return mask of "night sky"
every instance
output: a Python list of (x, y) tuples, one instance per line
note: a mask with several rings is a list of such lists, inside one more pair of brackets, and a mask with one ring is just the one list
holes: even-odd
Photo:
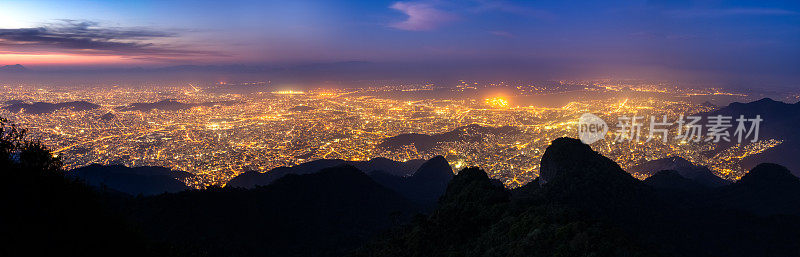
[(460, 1), (237, 1), (12, 1), (0, 2), (0, 65), (19, 64), (34, 68), (159, 67), (178, 65), (225, 65), (229, 64), (264, 65), (361, 61), (373, 63), (436, 64), (439, 69), (457, 69), (467, 65), (475, 69), (557, 71), (563, 74), (631, 75), (694, 76), (780, 80), (791, 85), (800, 75), (800, 1), (496, 1), (482, 0)]

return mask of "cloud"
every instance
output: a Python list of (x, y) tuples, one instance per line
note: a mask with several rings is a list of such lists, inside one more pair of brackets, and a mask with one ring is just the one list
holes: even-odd
[(389, 7), (402, 12), (409, 17), (403, 21), (390, 24), (390, 27), (402, 30), (417, 31), (423, 31), (432, 30), (457, 19), (457, 15), (437, 9), (432, 4), (417, 2), (396, 2)]
[(174, 46), (167, 43), (155, 43), (159, 41), (166, 41), (179, 36), (176, 32), (160, 31), (144, 28), (127, 28), (101, 27), (98, 23), (89, 21), (61, 20), (56, 23), (47, 24), (43, 26), (34, 28), (0, 29), (0, 45), (5, 53), (23, 53), (32, 54), (53, 52), (86, 55), (117, 55), (135, 59), (159, 59), (183, 57), (220, 55), (219, 53), (187, 49), (186, 47)]

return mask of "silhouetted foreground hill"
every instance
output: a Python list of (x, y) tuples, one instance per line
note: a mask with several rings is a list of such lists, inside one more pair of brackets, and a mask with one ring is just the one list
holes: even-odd
[[(319, 162), (299, 168), (304, 174), (285, 173), (264, 186), (213, 188), (139, 197), (99, 192), (62, 174), (59, 161), (38, 144), (19, 141), (0, 129), (0, 165), (7, 167), (0, 174), (7, 184), (2, 190), (3, 210), (0, 214), (0, 256), (416, 256), (788, 256), (800, 256), (800, 180), (783, 167), (775, 164), (760, 164), (735, 184), (713, 187), (699, 184), (675, 171), (660, 172), (644, 182), (635, 179), (613, 162), (576, 139), (558, 138), (548, 147), (541, 160), (541, 177), (521, 188), (509, 190), (478, 168), (463, 169), (454, 177), (443, 157), (436, 157), (424, 163), (411, 176), (394, 176), (378, 171), (366, 173), (342, 163), (319, 170), (310, 168), (326, 166)], [(423, 208), (407, 199), (429, 199), (446, 183), (446, 189), (429, 215), (418, 214)], [(165, 170), (132, 173), (137, 175), (154, 174), (158, 180)]]
[(105, 187), (132, 195), (152, 195), (164, 193), (173, 193), (191, 189), (180, 180), (194, 176), (186, 172), (173, 170), (161, 167), (139, 167), (131, 168), (119, 165), (105, 166), (94, 164), (92, 165), (67, 171), (68, 176), (77, 178), (92, 186), (101, 188)]
[(374, 182), (362, 172), (351, 166), (339, 166), (325, 169), (317, 173), (301, 175), (288, 175), (267, 186), (252, 189), (228, 188), (167, 194), (143, 199), (128, 207), (132, 218), (138, 221), (149, 235), (161, 242), (167, 242), (183, 249), (195, 250), (210, 256), (341, 256), (382, 230), (404, 221), (419, 210), (416, 206), (398, 194)]
[(305, 174), (316, 173), (323, 169), (343, 165), (351, 165), (366, 173), (371, 173), (375, 171), (381, 171), (390, 175), (400, 177), (408, 176), (414, 173), (422, 164), (425, 160), (411, 160), (404, 162), (399, 162), (384, 158), (375, 158), (368, 161), (346, 161), (338, 159), (322, 159), (304, 163), (290, 167), (279, 167), (263, 173), (256, 171), (248, 171), (237, 176), (230, 180), (226, 185), (232, 187), (252, 188), (259, 185), (267, 185), (284, 176), (290, 174)]
[(0, 189), (0, 202), (2, 206), (0, 213), (0, 256), (153, 256), (167, 256), (172, 253), (166, 248), (159, 247), (148, 240), (129, 225), (123, 216), (107, 207), (105, 197), (84, 184), (65, 177), (62, 173), (60, 160), (54, 157), (39, 143), (25, 140), (24, 132), (8, 126), (4, 120), (0, 117), (0, 179), (4, 184)]
[[(430, 215), (385, 235), (358, 250), (354, 256), (797, 256), (800, 252), (800, 216), (765, 215), (751, 211), (782, 209), (795, 206), (794, 197), (784, 195), (798, 189), (797, 178), (778, 165), (764, 164), (753, 170), (749, 178), (732, 185), (706, 189), (704, 194), (668, 194), (633, 178), (612, 161), (593, 151), (586, 145), (575, 139), (559, 138), (548, 147), (542, 159), (540, 178), (517, 190), (509, 198), (510, 192), (488, 179), (482, 171), (475, 169), (462, 170), (451, 182), (437, 209)], [(658, 173), (653, 179), (666, 175), (685, 182), (692, 182), (676, 172)], [(756, 205), (748, 199), (742, 199), (744, 195), (770, 200)], [(686, 190), (694, 190), (703, 186), (696, 184)]]
[(252, 188), (261, 185), (267, 185), (289, 174), (311, 174), (316, 173), (326, 168), (348, 165), (353, 166), (364, 172), (376, 182), (402, 195), (413, 202), (426, 206), (433, 206), (446, 187), (453, 175), (453, 171), (444, 157), (438, 156), (427, 161), (421, 160), (412, 160), (404, 162), (399, 162), (383, 158), (377, 158), (367, 161), (350, 161), (325, 159), (308, 162), (291, 167), (279, 167), (264, 173), (249, 171), (239, 175), (228, 182), (226, 187)]

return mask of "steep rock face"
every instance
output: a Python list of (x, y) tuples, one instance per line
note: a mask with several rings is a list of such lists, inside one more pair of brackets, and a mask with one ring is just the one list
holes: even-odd
[[(594, 151), (587, 145), (576, 139), (568, 138), (558, 138), (548, 147), (542, 157), (539, 181), (541, 189), (537, 196), (545, 202), (582, 210), (594, 217), (612, 220), (620, 223), (634, 221), (636, 225), (648, 222), (642, 217), (647, 216), (652, 217), (666, 215), (660, 208), (649, 208), (656, 205), (661, 206), (665, 204), (656, 196), (654, 190), (624, 171), (618, 164)], [(635, 216), (632, 212), (638, 212)]]

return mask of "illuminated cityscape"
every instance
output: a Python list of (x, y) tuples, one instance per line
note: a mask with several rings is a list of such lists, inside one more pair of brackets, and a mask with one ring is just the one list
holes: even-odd
[[(398, 161), (444, 156), (455, 170), (471, 166), (479, 166), (511, 188), (521, 186), (538, 176), (539, 160), (544, 150), (553, 139), (564, 136), (577, 137), (577, 121), (582, 113), (595, 113), (610, 124), (607, 138), (594, 144), (592, 148), (627, 168), (646, 161), (678, 155), (700, 165), (706, 165), (723, 178), (736, 179), (745, 173), (739, 162), (744, 157), (758, 153), (782, 143), (774, 139), (727, 149), (712, 156), (701, 154), (715, 149), (714, 143), (652, 140), (618, 142), (614, 140), (616, 118), (622, 116), (662, 116), (675, 117), (711, 111), (718, 107), (706, 101), (720, 95), (729, 99), (747, 99), (746, 95), (712, 89), (679, 89), (658, 83), (599, 81), (565, 81), (536, 84), (460, 81), (454, 88), (431, 84), (406, 84), (336, 89), (274, 90), (265, 83), (254, 83), (136, 87), (115, 86), (102, 90), (91, 87), (51, 88), (11, 84), (3, 85), (2, 102), (61, 102), (88, 101), (99, 106), (87, 110), (59, 109), (50, 113), (32, 114), (23, 109), (0, 113), (24, 127), (63, 158), (66, 168), (76, 168), (94, 163), (133, 166), (162, 166), (197, 174), (186, 183), (199, 188), (211, 185), (223, 185), (231, 178), (247, 170), (266, 171), (281, 166), (290, 166), (318, 159), (366, 160), (383, 157)], [(418, 150), (419, 144), (391, 145), (384, 140), (403, 134), (443, 135), (449, 132), (457, 134)], [(646, 125), (641, 133), (645, 138), (648, 134)], [(502, 97), (496, 92), (514, 92)], [(643, 180), (644, 174), (632, 174)]]

